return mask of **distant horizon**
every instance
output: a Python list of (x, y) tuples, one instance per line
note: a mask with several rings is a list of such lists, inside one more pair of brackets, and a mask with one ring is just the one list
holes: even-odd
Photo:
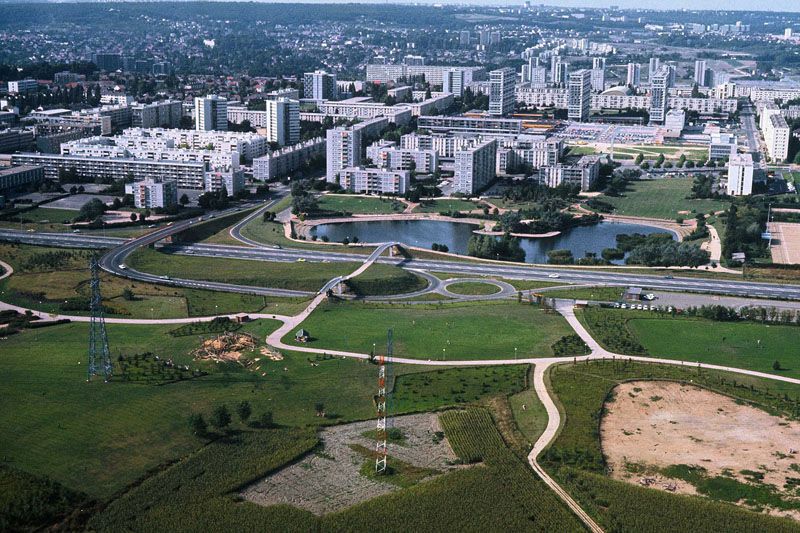
[[(531, 5), (555, 8), (573, 8), (602, 9), (614, 5), (626, 10), (658, 11), (662, 12), (677, 11), (732, 11), (800, 14), (800, 8), (795, 0), (774, 0), (767, 9), (762, 5), (749, 6), (741, 0), (674, 0), (667, 3), (671, 4), (660, 9), (649, 7), (643, 8), (639, 0), (563, 0), (556, 2), (550, 1), (544, 2), (531, 1)], [(53, 4), (90, 3), (106, 4), (121, 3), (161, 3), (174, 2), (233, 3), (296, 4), (344, 4), (405, 5), (412, 6), (417, 5), (434, 6), (441, 5), (452, 6), (519, 7), (523, 6), (525, 2), (509, 2), (505, 0), (428, 0), (404, 1), (392, 0), (388, 1), (372, 0), (304, 0), (300, 1), (286, 0), (26, 0), (0, 0), (0, 4), (48, 3)]]

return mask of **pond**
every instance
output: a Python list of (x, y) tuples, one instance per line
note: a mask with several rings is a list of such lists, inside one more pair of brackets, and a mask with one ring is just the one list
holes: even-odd
[[(388, 221), (361, 221), (319, 225), (312, 228), (311, 234), (320, 237), (327, 236), (331, 242), (340, 242), (346, 238), (351, 241), (356, 238), (361, 242), (376, 243), (394, 240), (413, 246), (430, 249), (433, 243), (446, 245), (452, 253), (466, 254), (468, 241), (476, 226), (466, 223), (447, 221), (421, 220)], [(638, 233), (647, 234), (670, 231), (661, 228), (637, 224), (610, 222), (602, 222), (596, 225), (576, 227), (563, 232), (558, 236), (546, 238), (522, 238), (520, 244), (526, 254), (526, 263), (547, 263), (547, 251), (558, 249), (570, 249), (576, 259), (583, 257), (588, 251), (600, 255), (603, 249), (616, 247), (616, 235)]]

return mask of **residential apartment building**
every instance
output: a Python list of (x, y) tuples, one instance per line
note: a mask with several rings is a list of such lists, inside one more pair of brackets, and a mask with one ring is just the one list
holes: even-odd
[(454, 192), (470, 195), (474, 195), (488, 186), (496, 176), (496, 150), (497, 142), (493, 140), (485, 140), (476, 142), (469, 146), (455, 152), (454, 157), (454, 176), (453, 180)]
[(31, 186), (36, 185), (42, 182), (44, 178), (44, 168), (40, 166), (26, 165), (20, 165), (7, 168), (0, 168), (0, 193), (5, 194), (11, 192), (24, 190)]
[(276, 150), (266, 155), (253, 159), (253, 178), (264, 181), (270, 181), (287, 175), (301, 168), (306, 161), (325, 155), (326, 142), (325, 138), (320, 137), (312, 139)]
[(326, 181), (335, 182), (337, 174), (344, 168), (353, 167), (358, 167), (361, 163), (362, 158), (361, 153), (364, 143), (378, 136), (388, 125), (388, 120), (382, 117), (359, 123), (348, 128), (340, 127), (327, 130), (326, 135)]
[(605, 58), (599, 57), (595, 57), (593, 60), (593, 66), (591, 72), (591, 90), (597, 92), (602, 92), (605, 88), (605, 74), (606, 62)]
[(466, 67), (435, 65), (414, 65), (373, 63), (366, 66), (366, 78), (368, 82), (378, 82), (382, 83), (395, 82), (402, 80), (410, 81), (416, 78), (422, 78), (433, 86), (443, 86), (445, 72), (456, 70), (463, 72), (463, 85), (466, 87), (474, 81), (485, 79), (485, 69), (481, 67)]
[(516, 74), (513, 69), (508, 67), (492, 71), (489, 73), (490, 83), (489, 106), (489, 114), (496, 116), (503, 116), (513, 112), (515, 105), (515, 84)]
[(581, 122), (588, 120), (590, 114), (591, 100), (591, 90), (592, 86), (591, 81), (592, 71), (585, 69), (581, 69), (570, 74), (569, 77), (567, 102), (568, 114), (569, 119)]
[(697, 60), (695, 62), (693, 82), (700, 87), (704, 87), (708, 86), (707, 83), (707, 60)]
[(315, 70), (317, 71), (305, 73), (303, 79), (303, 96), (307, 99), (311, 99), (319, 101), (324, 100), (336, 100), (338, 97), (338, 87), (335, 73), (330, 73), (323, 70)]
[(538, 181), (549, 187), (557, 187), (561, 185), (575, 185), (580, 186), (581, 191), (589, 191), (599, 175), (600, 161), (600, 156), (594, 155), (584, 155), (576, 163), (559, 163), (555, 165), (539, 168)]
[(728, 166), (728, 171), (727, 194), (733, 196), (740, 196), (752, 194), (752, 190), (754, 171), (754, 165), (751, 153), (743, 153), (741, 154), (734, 154), (729, 161)]
[(371, 160), (375, 166), (382, 169), (395, 170), (407, 170), (427, 174), (435, 172), (438, 168), (438, 155), (436, 151), (432, 149), (418, 150), (420, 149), (407, 149), (399, 147), (394, 142), (386, 141), (378, 141), (368, 146), (366, 150), (367, 158)]
[(365, 194), (387, 194), (404, 195), (410, 185), (410, 172), (406, 170), (390, 170), (378, 168), (346, 167), (339, 171), (334, 181), (338, 183), (342, 188), (351, 192)]
[(641, 65), (636, 63), (628, 63), (627, 68), (626, 85), (634, 87), (638, 87), (641, 83)]
[(182, 102), (173, 100), (167, 100), (146, 104), (135, 104), (131, 106), (131, 125), (134, 127), (149, 128), (179, 128), (182, 115)]
[(438, 133), (462, 133), (474, 135), (514, 135), (522, 133), (522, 120), (517, 119), (490, 117), (473, 117), (460, 115), (462, 116), (423, 116), (418, 119), (418, 129)]
[(227, 113), (228, 123), (239, 124), (248, 121), (251, 127), (262, 130), (268, 141), (283, 146), (294, 144), (298, 142), (300, 137), (300, 112), (299, 101), (281, 97), (276, 99), (265, 100), (265, 110), (250, 110), (243, 106), (228, 106)]
[(33, 79), (22, 79), (24, 80), (8, 81), (7, 86), (8, 92), (12, 94), (26, 94), (30, 92), (36, 92), (38, 89), (38, 81)]
[(734, 135), (727, 133), (716, 132), (711, 134), (708, 155), (708, 160), (723, 160), (730, 159), (737, 151), (737, 141)]
[(178, 199), (178, 190), (177, 183), (171, 180), (163, 181), (158, 181), (151, 179), (147, 179), (125, 184), (125, 193), (133, 196), (135, 208), (165, 208), (177, 205)]
[(769, 156), (775, 162), (782, 162), (786, 160), (788, 156), (788, 149), (791, 130), (785, 118), (782, 114), (770, 114), (766, 122), (766, 126), (763, 132), (765, 142)]
[(655, 123), (662, 124), (665, 119), (669, 101), (669, 91), (671, 79), (671, 71), (666, 65), (657, 69), (654, 73), (651, 70), (650, 85), (650, 122)]
[(542, 135), (518, 135), (520, 136), (502, 137), (497, 139), (498, 145), (496, 156), (496, 174), (508, 174), (513, 170), (521, 170), (520, 166), (524, 172), (542, 167), (555, 165), (559, 160), (563, 152), (564, 147), (563, 140), (554, 137), (548, 138)]
[(195, 98), (195, 110), (194, 114), (195, 124), (196, 131), (227, 131), (227, 107), (228, 103), (227, 99), (214, 95)]

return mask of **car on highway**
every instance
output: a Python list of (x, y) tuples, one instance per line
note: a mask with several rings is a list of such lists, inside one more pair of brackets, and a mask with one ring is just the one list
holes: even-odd
[(648, 301), (652, 301), (655, 300), (656, 296), (652, 293), (648, 293), (644, 295), (643, 294), (643, 298)]
[(304, 258), (299, 258), (295, 261), (298, 262), (306, 262), (306, 259)]
[(126, 265), (122, 264), (118, 265), (118, 267), (120, 270), (125, 270), (127, 269)]
[(549, 278), (560, 278), (560, 274), (554, 273), (548, 275)]
[(170, 277), (166, 275), (163, 275), (159, 276), (160, 279), (165, 280), (169, 280), (170, 278)]
[(72, 233), (78, 234), (76, 233), (81, 233), (81, 230), (79, 229), (74, 229)]
[(671, 275), (666, 275), (665, 274), (664, 279), (673, 279), (675, 278)]

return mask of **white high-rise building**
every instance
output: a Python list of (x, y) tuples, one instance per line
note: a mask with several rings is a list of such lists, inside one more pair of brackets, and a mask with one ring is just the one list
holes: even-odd
[(227, 111), (228, 121), (235, 124), (240, 124), (246, 120), (250, 123), (251, 127), (262, 130), (268, 141), (284, 146), (298, 143), (300, 135), (299, 113), (299, 101), (283, 97), (279, 97), (273, 100), (265, 100), (265, 110), (251, 110), (241, 106), (230, 106)]
[(227, 99), (214, 95), (208, 95), (207, 97), (195, 97), (195, 129), (199, 131), (227, 131)]
[(542, 88), (546, 87), (547, 81), (547, 69), (542, 66), (538, 66), (531, 70), (530, 79), (531, 86), (534, 87)]
[(564, 62), (558, 61), (555, 65), (554, 76), (552, 81), (554, 85), (561, 86), (566, 86), (568, 79), (569, 64)]
[(489, 140), (474, 144), (455, 152), (454, 157), (454, 191), (469, 195), (475, 194), (489, 185), (496, 175), (496, 140)]
[(597, 58), (593, 58), (593, 66), (591, 72), (591, 86), (593, 91), (602, 92), (605, 87), (605, 66), (606, 62), (605, 58), (599, 57)]
[(307, 99), (320, 100), (334, 100), (338, 99), (338, 88), (336, 74), (327, 72), (323, 70), (315, 70), (317, 71), (305, 73), (304, 78), (303, 96)]
[(766, 126), (763, 130), (764, 138), (768, 153), (774, 162), (783, 162), (788, 156), (788, 149), (791, 130), (785, 118), (782, 114), (771, 114), (766, 122)]
[(627, 63), (627, 70), (626, 85), (634, 87), (638, 87), (641, 83), (641, 65), (637, 63)]
[(589, 119), (591, 100), (592, 78), (592, 71), (585, 69), (581, 69), (570, 74), (569, 77), (567, 101), (568, 105), (568, 117), (570, 120), (585, 121)]
[(752, 195), (752, 190), (754, 167), (752, 156), (750, 153), (737, 154), (731, 156), (728, 165), (728, 171), (727, 194), (733, 196)]
[(670, 81), (671, 80), (670, 69), (666, 66), (662, 66), (656, 72), (651, 75), (651, 81), (650, 123), (663, 123), (665, 119), (668, 106)]
[(649, 61), (649, 66), (648, 75), (650, 80), (652, 80), (652, 76), (659, 70), (660, 66), (660, 59), (657, 57), (652, 57)]
[(695, 60), (694, 83), (701, 87), (705, 87), (709, 85), (707, 78), (707, 64), (706, 60)]
[(147, 179), (133, 182), (125, 185), (125, 192), (133, 196), (135, 207), (140, 209), (145, 208), (163, 208), (177, 205), (178, 197), (177, 193), (178, 189), (176, 180), (156, 180), (149, 178)]
[(363, 142), (373, 137), (377, 137), (389, 124), (388, 118), (380, 117), (361, 122), (348, 128), (338, 127), (326, 131), (326, 157), (327, 161), (326, 178), (327, 182), (335, 182), (340, 171), (345, 168), (360, 166), (362, 159), (362, 150)]
[(516, 72), (511, 68), (507, 67), (489, 72), (490, 73), (489, 115), (502, 116), (511, 113), (515, 107), (515, 86)]
[(447, 93), (451, 93), (456, 96), (462, 96), (465, 86), (465, 72), (460, 69), (451, 69), (443, 73), (443, 92)]

